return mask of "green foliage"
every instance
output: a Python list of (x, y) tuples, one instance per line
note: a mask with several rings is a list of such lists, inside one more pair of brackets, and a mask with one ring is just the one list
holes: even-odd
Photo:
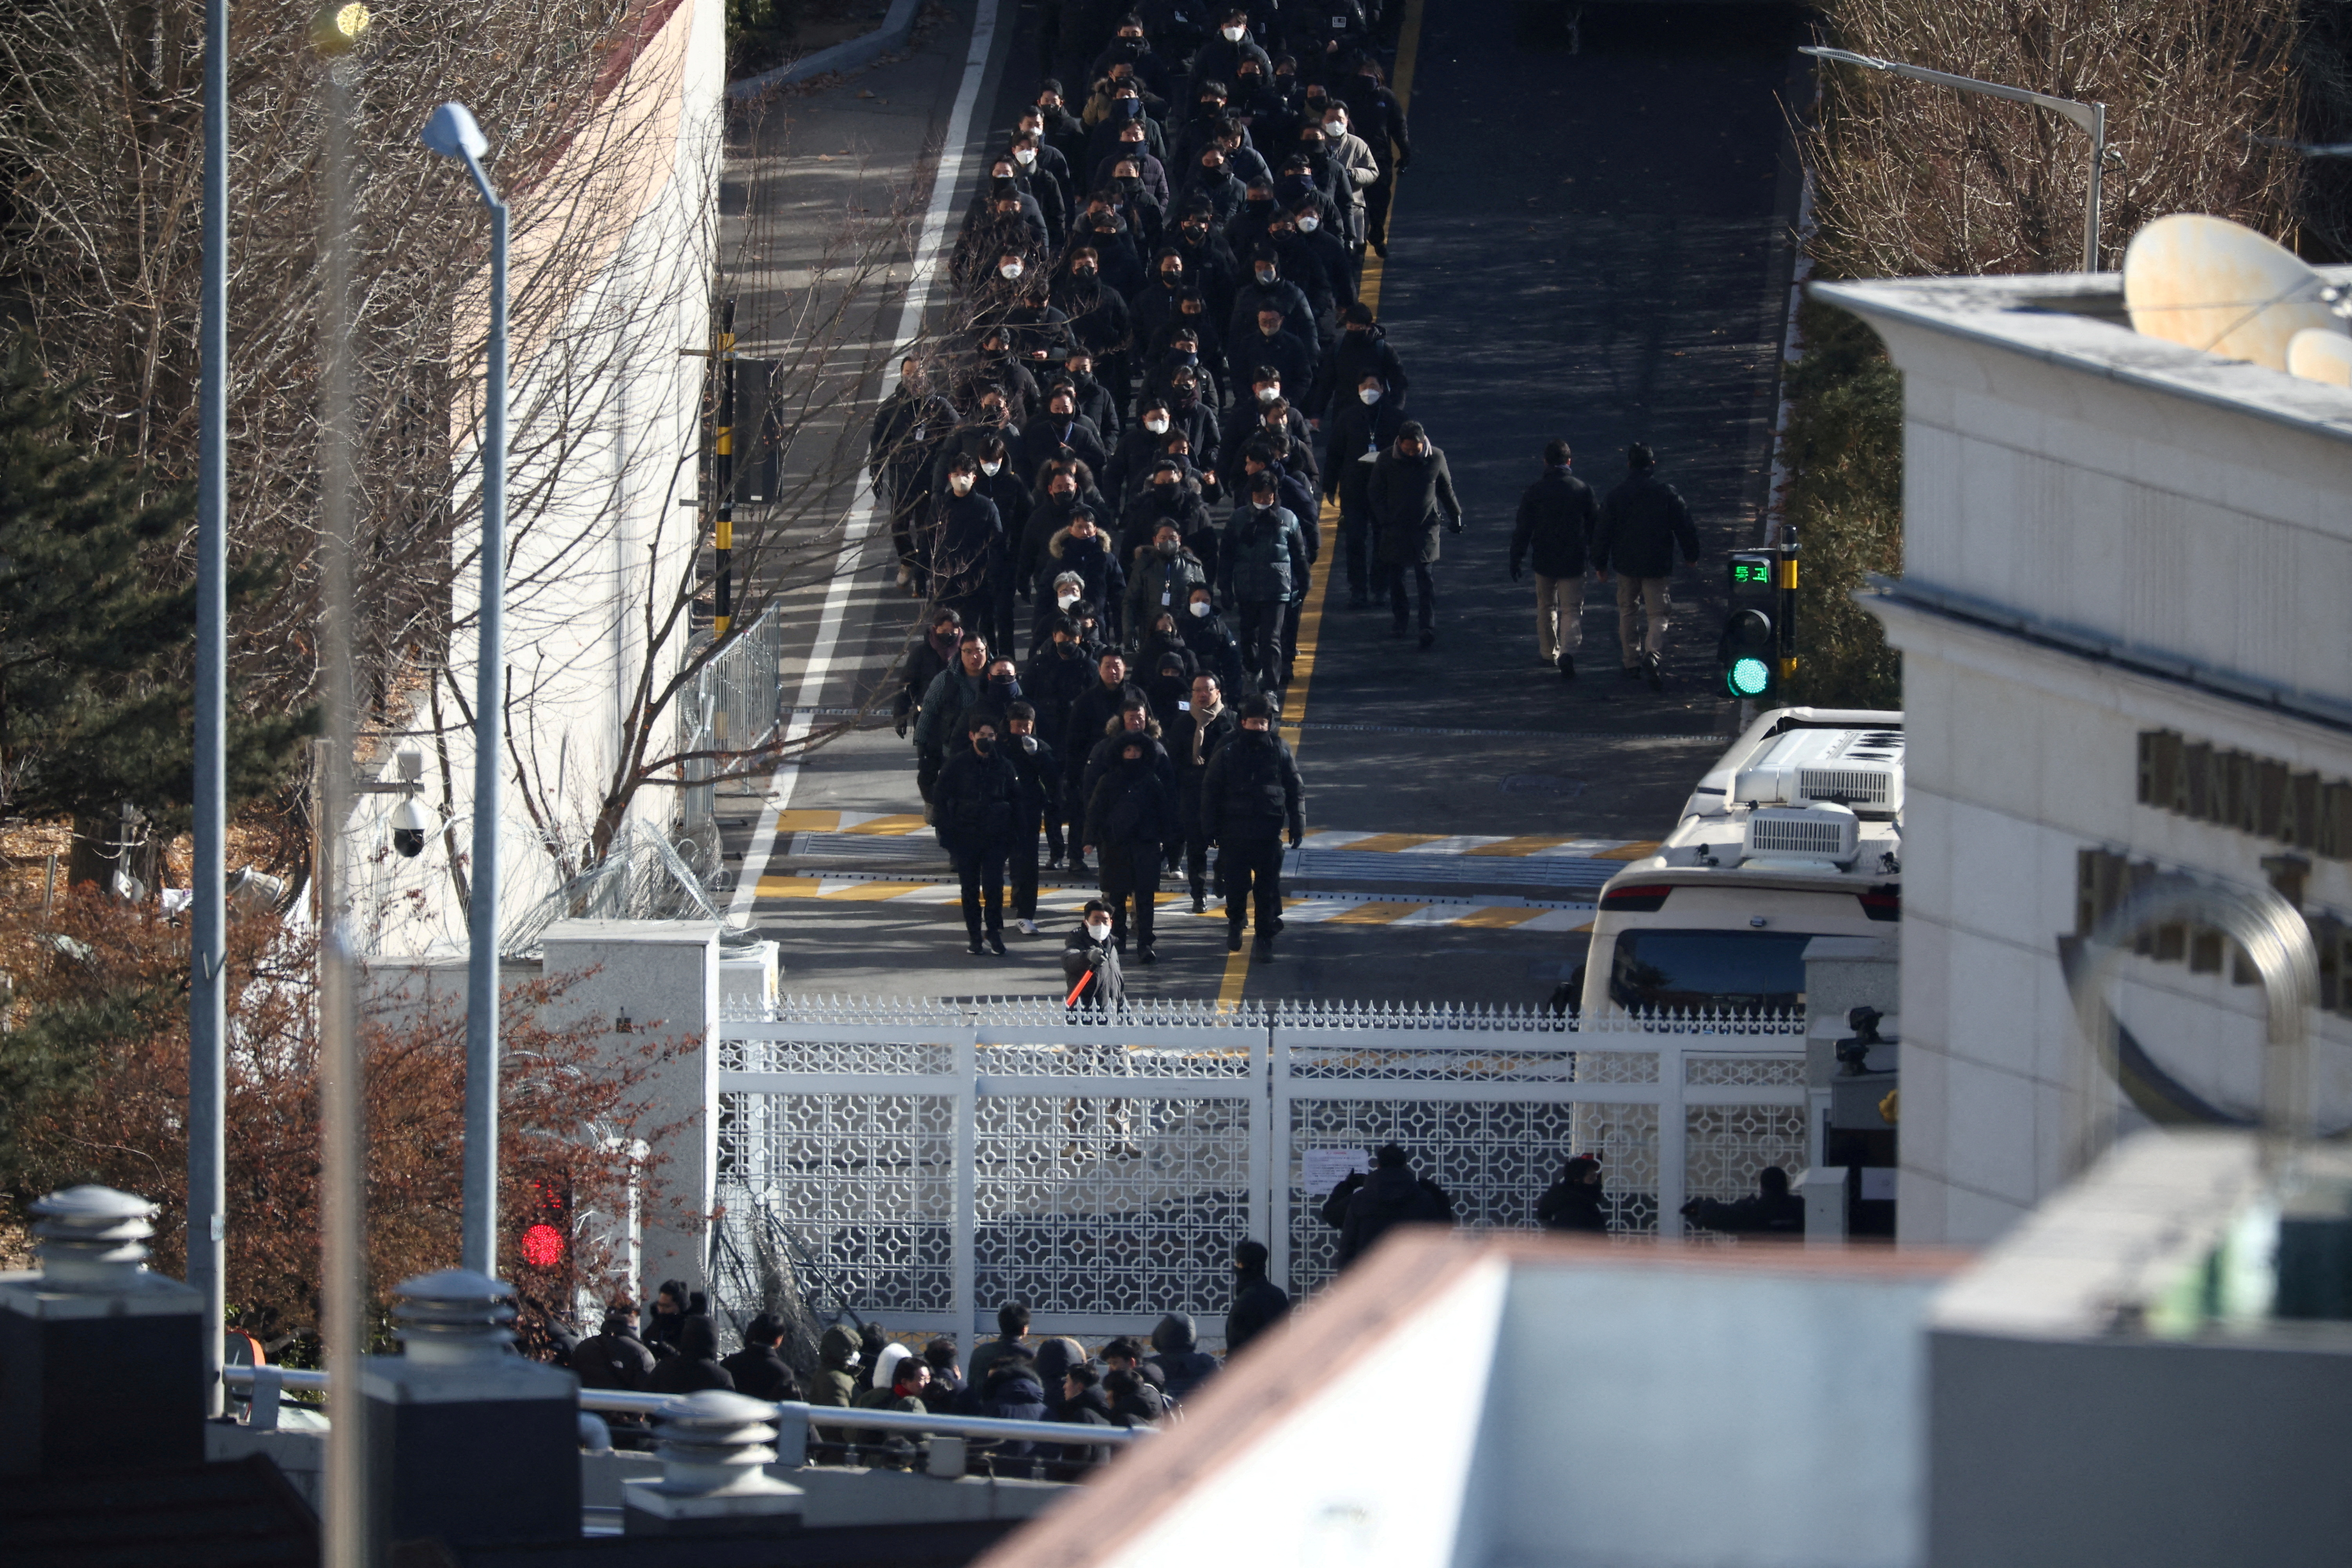
[[(21, 339), (0, 365), (0, 811), (37, 819), (98, 813), (121, 800), (175, 831), (193, 796), (193, 720), (188, 663), (196, 618), (194, 584), (168, 581), (169, 554), (193, 526), (194, 497), (186, 488), (163, 488), (151, 475), (67, 438), (72, 417), (70, 391), (49, 384)], [(233, 701), (228, 779), (232, 799), (250, 798), (273, 783), (300, 736), (314, 726), (309, 715), (267, 719), (238, 713)], [(250, 569), (231, 574), (231, 605), (268, 585), (269, 572)]]
[(1834, 308), (1807, 303), (1800, 319), (1807, 353), (1789, 372), (1791, 415), (1784, 449), (1791, 475), (1785, 497), (1785, 519), (1796, 527), (1801, 548), (1798, 617), (1801, 658), (1790, 699), (1808, 705), (1896, 709), (1902, 706), (1900, 660), (1886, 644), (1878, 620), (1853, 599), (1869, 574), (1899, 576), (1902, 562), (1902, 379), (1874, 332), (1857, 318)]

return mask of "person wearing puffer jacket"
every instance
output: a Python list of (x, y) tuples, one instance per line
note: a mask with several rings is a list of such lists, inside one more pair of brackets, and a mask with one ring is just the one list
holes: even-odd
[(822, 1336), (820, 1345), (821, 1369), (812, 1382), (807, 1397), (811, 1405), (848, 1408), (856, 1389), (855, 1373), (859, 1362), (859, 1340), (839, 1325), (826, 1328)]
[(1196, 1322), (1188, 1313), (1171, 1312), (1162, 1317), (1150, 1337), (1155, 1354), (1147, 1359), (1161, 1370), (1167, 1396), (1180, 1405), (1220, 1369), (1215, 1358), (1199, 1350)]
[(1086, 584), (1086, 598), (1102, 610), (1108, 631), (1115, 641), (1120, 626), (1118, 617), (1125, 595), (1126, 577), (1090, 508), (1075, 509), (1070, 524), (1052, 536), (1047, 547), (1048, 565), (1040, 572), (1039, 593), (1051, 595), (1054, 577), (1065, 573), (1076, 573)]

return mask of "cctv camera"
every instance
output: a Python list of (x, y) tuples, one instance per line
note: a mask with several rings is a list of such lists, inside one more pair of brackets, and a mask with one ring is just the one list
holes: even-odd
[(393, 847), (404, 858), (414, 858), (422, 854), (427, 837), (436, 826), (434, 815), (413, 798), (404, 798), (392, 814), (390, 821)]

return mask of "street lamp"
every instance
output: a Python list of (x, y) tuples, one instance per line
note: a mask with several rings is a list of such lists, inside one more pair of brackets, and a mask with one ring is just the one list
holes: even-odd
[(2091, 139), (2083, 247), (2083, 271), (2097, 272), (2104, 162), (2105, 158), (2105, 104), (2084, 102), (1831, 47), (1805, 45), (1799, 52), (1813, 57), (1924, 81), (1958, 90), (2028, 103), (2054, 112), (2081, 127)]
[(499, 725), (503, 710), (503, 580), (507, 426), (509, 209), (497, 195), (480, 161), (489, 144), (467, 108), (451, 100), (436, 109), (421, 132), (422, 142), (436, 154), (462, 160), (489, 215), (491, 226), (491, 305), (485, 430), (482, 445), (482, 536), (475, 735), (476, 755), (467, 1004), (461, 1268), (495, 1278), (499, 1065), (498, 1053), (499, 962)]

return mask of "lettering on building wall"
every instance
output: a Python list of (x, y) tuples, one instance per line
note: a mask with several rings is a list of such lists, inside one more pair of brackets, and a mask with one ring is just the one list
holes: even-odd
[(2193, 741), (2170, 731), (2148, 731), (2137, 736), (2137, 802), (2172, 814), (2238, 831), (2334, 860), (2352, 860), (2352, 783), (2325, 780), (2315, 772), (2294, 770), (2284, 763)]
[[(2254, 984), (2260, 977), (2251, 963), (2227, 936), (2216, 929), (2172, 921), (2143, 931), (2135, 939), (2134, 952), (2159, 963), (2183, 963), (2191, 973), (2221, 973), (2227, 965), (2233, 984)], [(2074, 935), (2086, 939), (2107, 915), (2166, 871), (2149, 861), (2137, 861), (2107, 849), (2079, 850)], [(2317, 954), (2322, 1009), (2352, 1016), (2352, 985), (2343, 982), (2352, 972), (2352, 923), (2326, 910), (2303, 910)], [(2271, 886), (2291, 903), (2301, 908), (2308, 863), (2294, 856), (2273, 856), (2263, 861)]]

